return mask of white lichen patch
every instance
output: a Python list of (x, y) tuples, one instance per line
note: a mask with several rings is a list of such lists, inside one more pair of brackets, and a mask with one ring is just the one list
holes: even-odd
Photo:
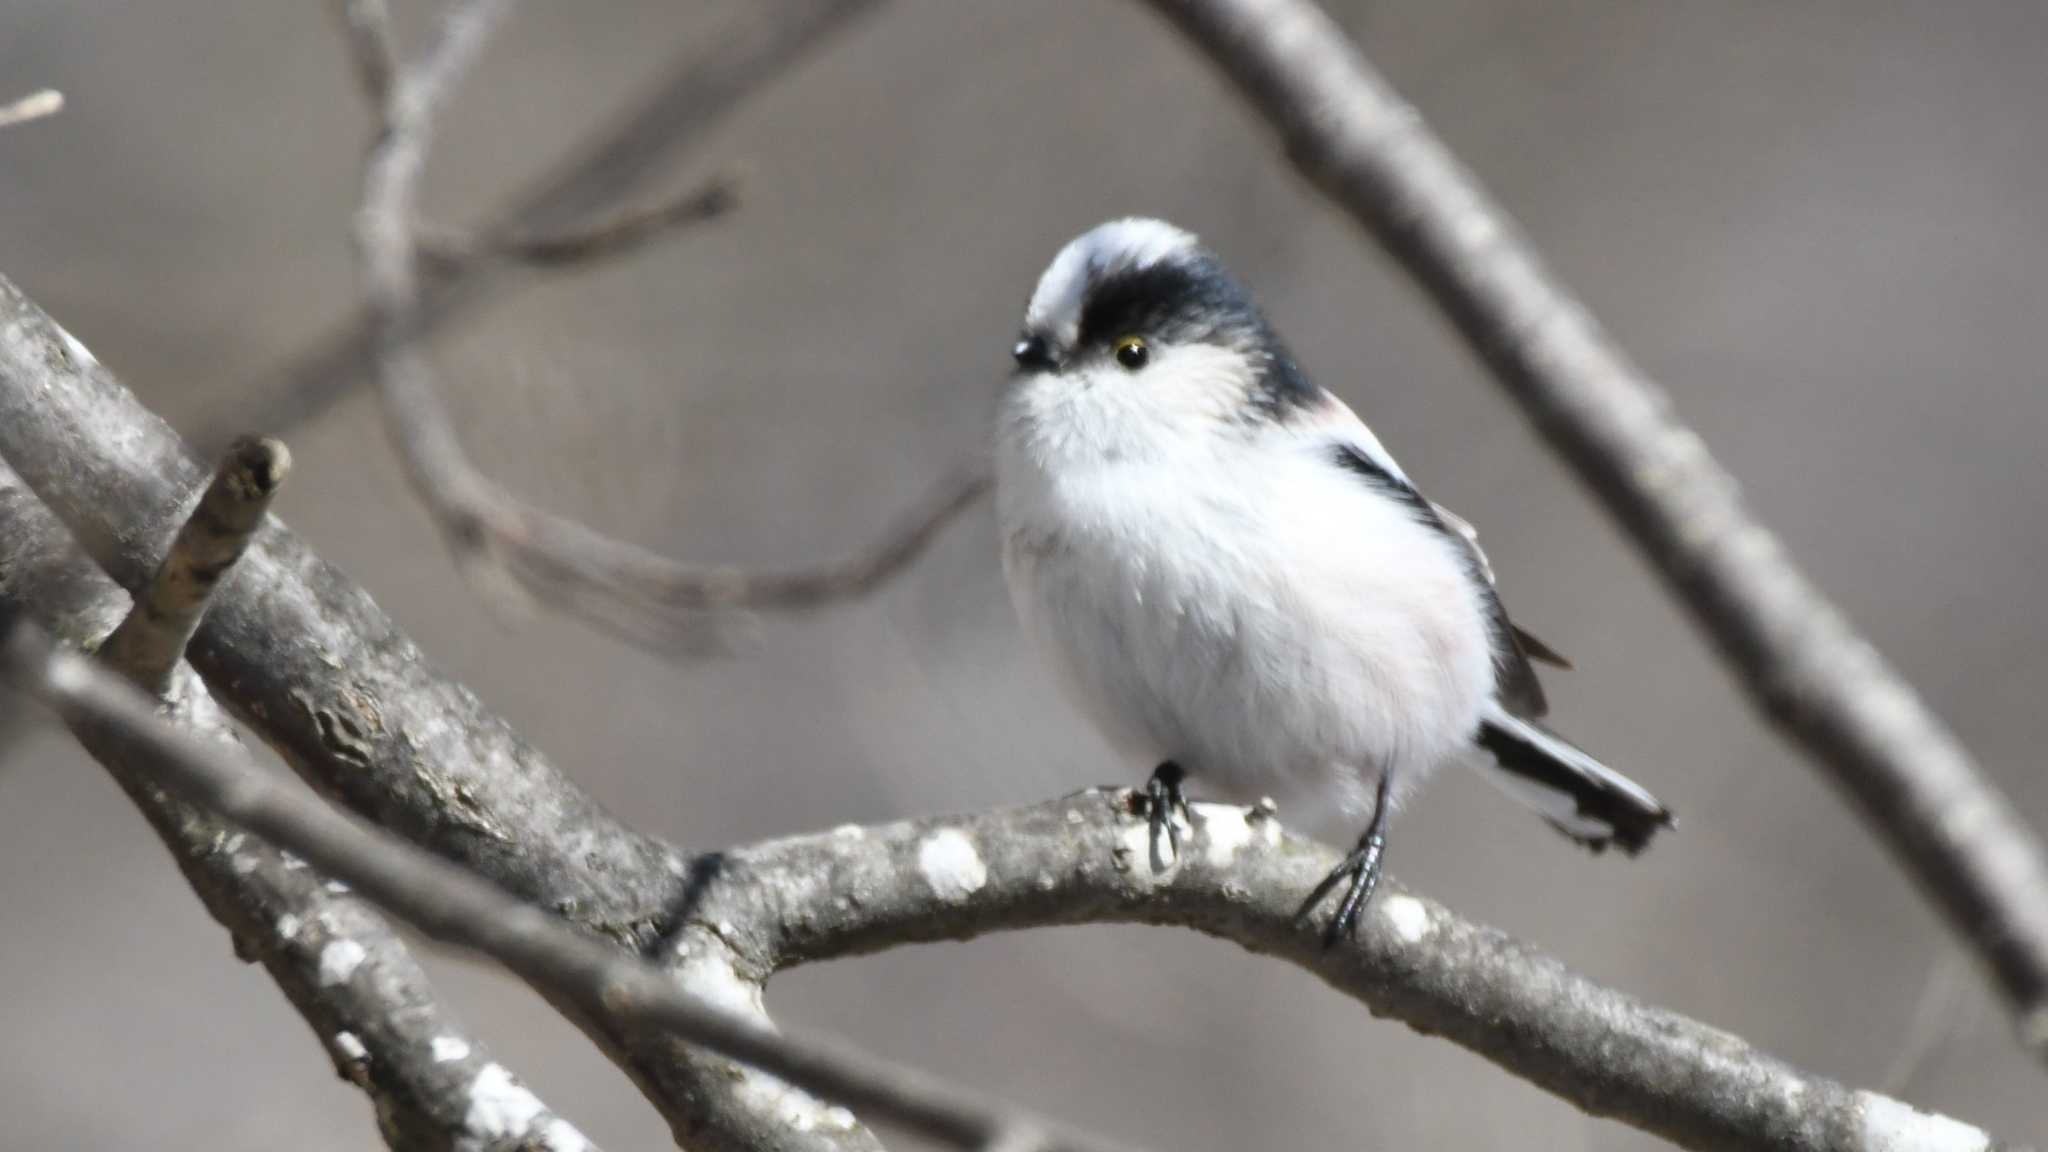
[(805, 1133), (820, 1131), (845, 1133), (852, 1130), (857, 1123), (851, 1112), (841, 1106), (830, 1106), (770, 1075), (741, 1066), (735, 1093), (742, 1105), (757, 1114), (771, 1116), (782, 1127)]
[(51, 320), (52, 327), (56, 328), (68, 354), (75, 364), (87, 368), (94, 367), (99, 363), (87, 347), (61, 326)]
[(469, 1044), (461, 1038), (452, 1036), (434, 1036), (430, 1042), (432, 1060), (438, 1064), (463, 1060), (469, 1056), (471, 1049)]
[(226, 852), (232, 854), (240, 851), (246, 842), (247, 838), (245, 834), (235, 833), (227, 839), (224, 846)]
[(1389, 894), (1380, 901), (1380, 912), (1401, 939), (1411, 944), (1421, 941), (1430, 929), (1430, 917), (1427, 909), (1419, 900), (1404, 894)]
[(457, 1142), (457, 1147), (466, 1151), (485, 1148), (498, 1143), (526, 1138), (546, 1109), (541, 1101), (500, 1064), (492, 1062), (485, 1065), (471, 1082), (468, 1093), (469, 1101), (464, 1120), (465, 1135)]
[(1869, 1092), (1858, 1092), (1856, 1096), (1862, 1149), (1866, 1152), (1984, 1152), (1991, 1147), (1990, 1137), (1978, 1128), (1945, 1116), (1921, 1112), (1897, 1100)]
[(1204, 804), (1196, 806), (1205, 842), (1204, 859), (1208, 866), (1220, 870), (1232, 866), (1245, 848), (1256, 843), (1265, 847), (1278, 846), (1281, 830), (1277, 823), (1260, 815), (1257, 809), (1244, 809), (1229, 805)]
[(230, 868), (237, 876), (246, 876), (254, 872), (259, 864), (257, 858), (251, 855), (244, 854), (230, 856)]
[(987, 869), (971, 839), (959, 829), (948, 828), (940, 830), (924, 840), (919, 849), (918, 864), (921, 875), (936, 895), (945, 900), (961, 900), (980, 890), (987, 881)]
[(590, 1146), (589, 1141), (571, 1123), (558, 1117), (550, 1117), (540, 1125), (540, 1146), (550, 1152), (585, 1152)]
[(366, 958), (366, 952), (361, 943), (345, 938), (332, 941), (323, 948), (318, 961), (318, 982), (322, 987), (336, 986), (347, 982)]
[(280, 916), (276, 923), (276, 931), (280, 939), (287, 941), (295, 939), (302, 926), (302, 921), (296, 914), (286, 913)]
[(676, 979), (684, 989), (724, 1011), (749, 1018), (759, 1023), (769, 1023), (761, 985), (742, 977), (730, 961), (699, 943), (686, 939), (678, 948), (680, 961), (675, 971)]
[(832, 829), (831, 835), (837, 838), (856, 841), (864, 838), (866, 834), (863, 827), (854, 823), (846, 823)]
[(351, 1062), (361, 1061), (367, 1058), (367, 1048), (353, 1032), (343, 1031), (335, 1034), (332, 1039), (333, 1048), (338, 1055)]

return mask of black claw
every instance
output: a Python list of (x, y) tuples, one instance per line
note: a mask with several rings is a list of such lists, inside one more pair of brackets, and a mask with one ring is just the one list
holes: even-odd
[(1193, 816), (1183, 789), (1184, 772), (1176, 763), (1169, 761), (1159, 765), (1147, 783), (1146, 790), (1151, 840), (1155, 855), (1162, 830), (1171, 847), (1175, 861), (1180, 858), (1182, 843), (1180, 826), (1172, 819), (1176, 808), (1192, 829)]
[(1338, 884), (1348, 880), (1349, 884), (1336, 912), (1323, 933), (1324, 948), (1328, 949), (1352, 934), (1360, 914), (1371, 898), (1381, 875), (1388, 807), (1388, 786), (1384, 776), (1379, 784), (1374, 815), (1353, 851), (1314, 888), (1296, 915), (1296, 924), (1306, 924), (1319, 904)]

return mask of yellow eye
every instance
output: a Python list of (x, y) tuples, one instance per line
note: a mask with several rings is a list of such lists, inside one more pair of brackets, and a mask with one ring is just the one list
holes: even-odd
[(1119, 364), (1128, 370), (1135, 371), (1143, 367), (1149, 359), (1149, 346), (1142, 337), (1135, 335), (1126, 335), (1117, 341), (1114, 347), (1114, 354)]

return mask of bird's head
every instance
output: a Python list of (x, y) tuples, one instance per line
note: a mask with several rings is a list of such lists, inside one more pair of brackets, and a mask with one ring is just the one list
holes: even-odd
[(1316, 396), (1246, 289), (1194, 235), (1157, 219), (1126, 218), (1099, 225), (1066, 244), (1039, 278), (1013, 351), (1015, 406), (1041, 436), (1095, 445), (1106, 451), (1128, 451), (1164, 436), (1222, 431), (1284, 417)]

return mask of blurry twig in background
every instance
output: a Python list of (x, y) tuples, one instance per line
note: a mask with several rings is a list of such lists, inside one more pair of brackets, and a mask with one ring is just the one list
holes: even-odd
[(1579, 301), (1554, 280), (1502, 210), (1312, 0), (1153, 0), (1153, 4), (1221, 67), (1280, 134), (1289, 157), (1313, 183), (1370, 231), (1425, 289), (1557, 450), (1631, 535), (1721, 650), (1766, 716), (1795, 738), (1848, 794), (1998, 981), (2016, 1017), (2022, 1044), (2048, 1061), (2048, 860), (2041, 843), (1954, 736), (1794, 564), (1776, 539), (1743, 506), (1734, 480), (1672, 411), (1666, 394), (1625, 357)]
[(54, 115), (64, 107), (64, 97), (56, 90), (44, 89), (5, 105), (0, 105), (0, 128), (6, 128)]
[[(589, 216), (612, 214), (708, 135), (733, 110), (881, 6), (882, 0), (778, 0), (757, 6), (737, 32), (678, 54), (638, 103), (589, 135), (592, 141), (565, 158), (470, 233), (479, 237), (556, 236), (587, 230)], [(212, 453), (241, 431), (254, 426), (279, 435), (327, 409), (337, 398), (368, 378), (373, 320), (365, 309), (270, 371), (229, 391), (216, 411), (201, 417), (193, 440), (202, 453)], [(478, 305), (510, 283), (515, 261), (480, 261), (423, 283), (416, 321), (422, 338)], [(358, 68), (359, 78), (374, 81), (377, 69)], [(359, 32), (350, 24), (352, 43)]]
[(464, 274), (464, 265), (484, 258), (516, 261), (538, 268), (562, 268), (616, 257), (673, 231), (717, 219), (735, 207), (744, 173), (736, 168), (686, 188), (672, 198), (644, 207), (626, 209), (581, 227), (548, 234), (472, 235), (445, 228), (418, 228), (420, 255), (439, 277)]
[(746, 1063), (829, 1099), (869, 1111), (916, 1134), (957, 1147), (976, 1149), (1005, 1133), (1047, 1133), (1043, 1147), (1071, 1152), (1118, 1152), (1122, 1145), (1071, 1131), (826, 1037), (782, 1035), (766, 1022), (730, 1005), (718, 1005), (679, 985), (666, 971), (636, 957), (622, 955), (473, 874), (332, 809), (311, 792), (284, 786), (241, 757), (226, 754), (158, 721), (147, 698), (23, 626), (0, 638), (0, 673), (54, 709), (76, 728), (118, 735), (156, 782), (251, 833), (293, 851), (439, 941), (487, 955), (582, 1012), (614, 1019), (627, 1029), (658, 1028)]
[[(920, 510), (862, 554), (805, 570), (752, 572), (732, 567), (687, 565), (529, 505), (474, 467), (440, 398), (423, 347), (420, 253), (415, 228), (418, 180), (431, 146), (436, 115), (508, 0), (472, 0), (452, 6), (436, 43), (413, 65), (386, 76), (381, 62), (398, 56), (388, 45), (388, 27), (373, 16), (350, 21), (350, 44), (368, 59), (357, 70), (370, 83), (382, 76), (380, 131), (367, 159), (357, 233), (374, 341), (373, 363), (389, 430), (418, 492), (434, 514), (466, 574), (486, 593), (526, 592), (669, 659), (726, 650), (745, 610), (795, 611), (870, 593), (908, 566), (952, 519), (976, 501), (987, 488), (986, 476), (975, 474), (949, 480)], [(527, 241), (528, 257), (585, 258), (610, 253), (677, 217), (671, 209), (629, 216), (569, 239)], [(376, 12), (375, 4), (357, 4), (357, 12)]]
[[(72, 731), (141, 810), (208, 911), (232, 935), (237, 956), (260, 962), (318, 1038), (342, 1077), (372, 1097), (387, 1144), (400, 1152), (444, 1152), (452, 1146), (497, 1152), (531, 1150), (530, 1134), (552, 1134), (556, 1147), (591, 1147), (493, 1061), (488, 1049), (447, 1010), (400, 936), (374, 908), (316, 869), (162, 790), (137, 747), (102, 727), (77, 723)], [(78, 548), (64, 525), (0, 462), (0, 625), (11, 617), (33, 622), (71, 645), (88, 650), (122, 618), (129, 599)], [(232, 726), (207, 689), (174, 652), (160, 711), (167, 721), (225, 750), (240, 747)], [(472, 1122), (474, 1089), (524, 1094), (534, 1112), (518, 1130), (489, 1131)], [(128, 664), (100, 644), (101, 660), (133, 680), (156, 680), (156, 651)], [(240, 466), (231, 458), (218, 475), (229, 476)]]
[(1970, 974), (1968, 954), (1944, 941), (1929, 968), (1891, 1064), (1879, 1081), (1879, 1090), (1889, 1095), (1904, 1095), (1925, 1070), (1933, 1057), (1954, 1037), (1967, 1032), (1973, 1025), (1976, 1012), (1971, 1008), (1968, 983)]

